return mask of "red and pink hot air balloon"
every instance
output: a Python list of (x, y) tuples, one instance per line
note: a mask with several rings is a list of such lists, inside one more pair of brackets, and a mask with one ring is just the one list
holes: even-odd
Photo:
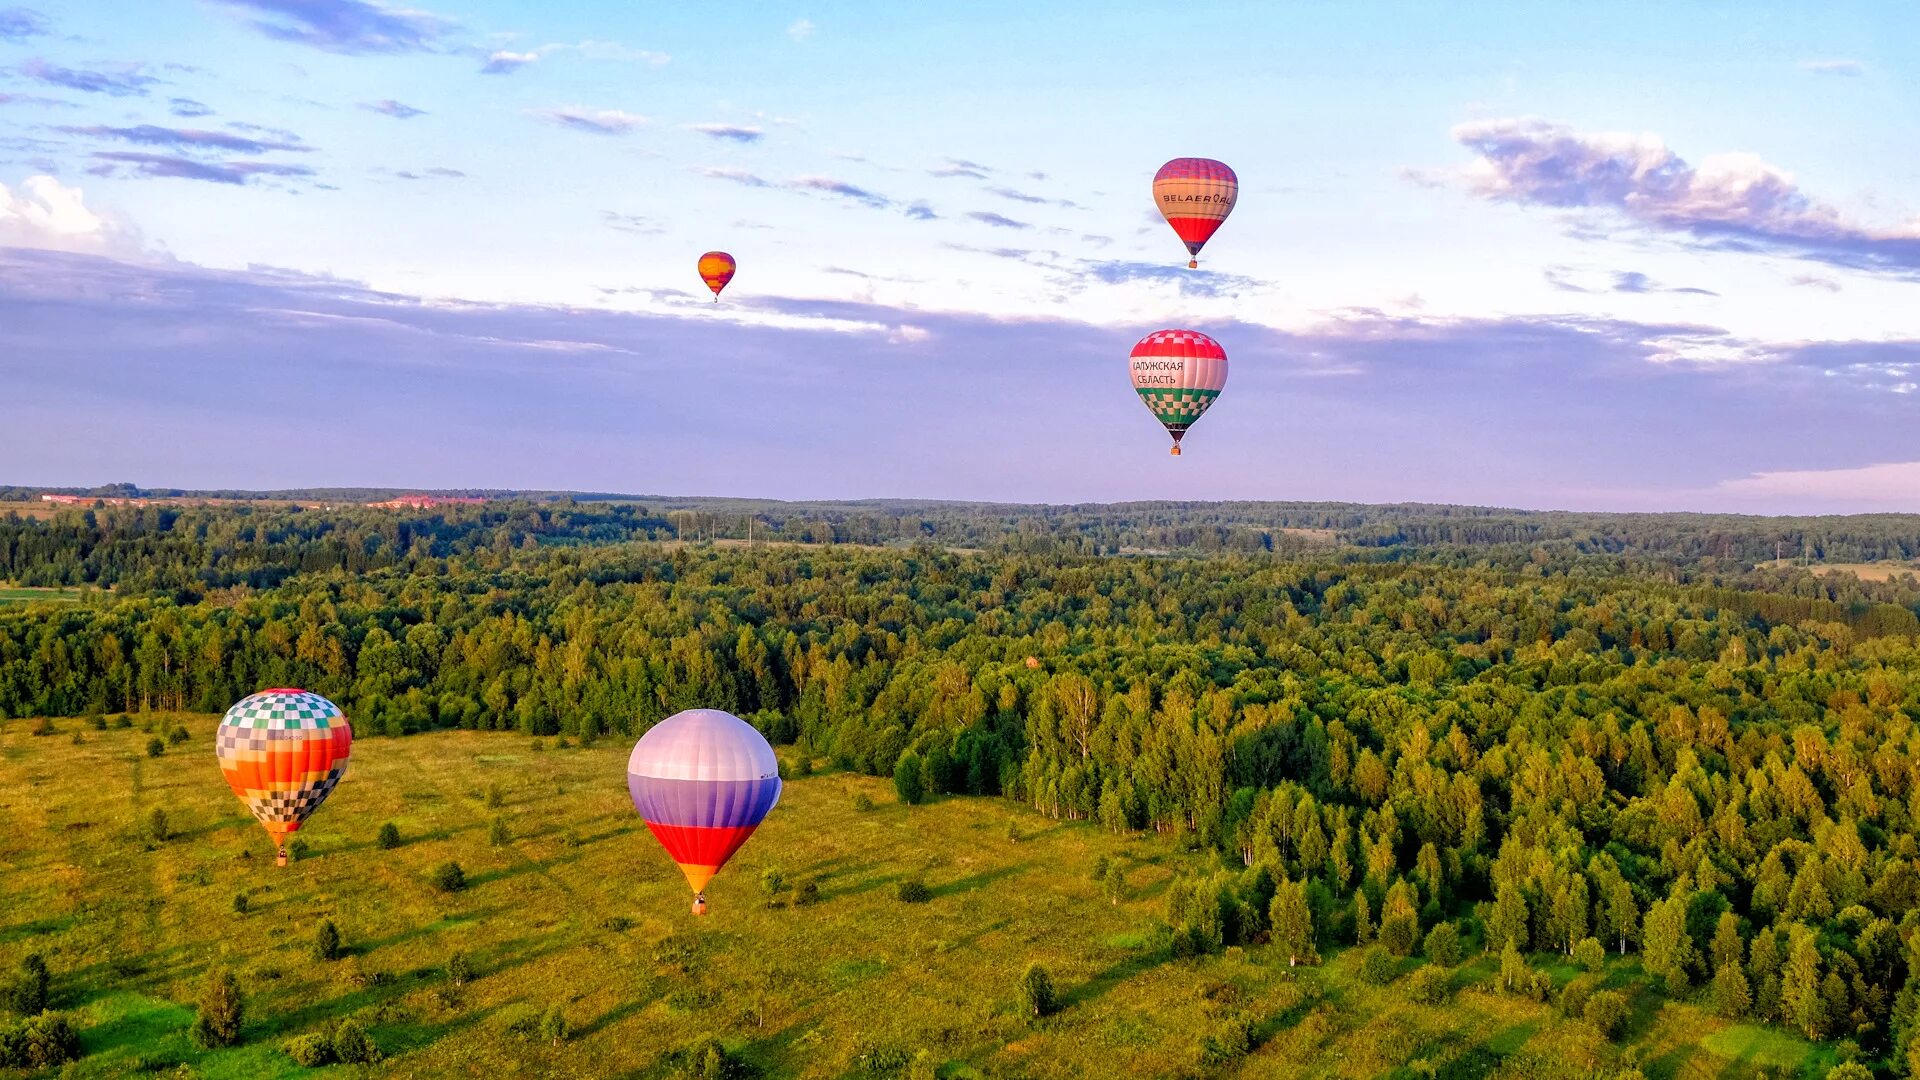
[(694, 709), (674, 714), (647, 731), (633, 748), (628, 765), (628, 785), (633, 804), (657, 840), (682, 871), (694, 893), (693, 914), (706, 913), (705, 889), (710, 881), (747, 840), (778, 801), (781, 790), (777, 759), (765, 738), (748, 723), (722, 710)]
[(1139, 397), (1172, 436), (1171, 455), (1181, 455), (1180, 442), (1189, 427), (1207, 411), (1224, 388), (1228, 372), (1228, 357), (1218, 342), (1202, 332), (1182, 329), (1166, 329), (1149, 334), (1134, 346), (1128, 359), (1132, 383)]
[(1189, 269), (1197, 268), (1197, 257), (1202, 248), (1229, 216), (1237, 199), (1238, 183), (1236, 173), (1223, 162), (1205, 158), (1177, 158), (1164, 164), (1155, 175), (1152, 186), (1156, 206), (1186, 246), (1190, 256)]

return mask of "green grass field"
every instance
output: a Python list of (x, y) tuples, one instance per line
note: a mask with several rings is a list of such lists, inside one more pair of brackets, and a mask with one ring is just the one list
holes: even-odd
[[(386, 1056), (368, 1076), (672, 1076), (668, 1053), (711, 1033), (774, 1077), (900, 1075), (896, 1063), (923, 1051), (942, 1077), (1196, 1076), (1377, 1077), (1422, 1061), (1441, 1077), (1608, 1075), (1635, 1060), (1650, 1077), (1734, 1077), (1824, 1070), (1822, 1050), (1771, 1029), (1722, 1023), (1696, 1007), (1637, 992), (1635, 1019), (1618, 1046), (1544, 1006), (1483, 989), (1492, 961), (1476, 956), (1455, 973), (1455, 999), (1433, 1008), (1355, 979), (1357, 952), (1297, 970), (1261, 946), (1194, 961), (1172, 959), (1159, 942), (1160, 893), (1189, 856), (1156, 837), (1118, 838), (1087, 825), (1054, 823), (999, 800), (956, 798), (905, 808), (882, 780), (832, 773), (789, 782), (779, 807), (711, 889), (712, 914), (691, 917), (684, 883), (632, 812), (624, 786), (625, 745), (534, 751), (525, 737), (464, 732), (359, 741), (348, 777), (301, 834), (313, 848), (307, 859), (277, 870), (267, 838), (224, 787), (210, 746), (214, 717), (182, 717), (193, 739), (150, 760), (140, 728), (97, 732), (72, 719), (42, 738), (14, 720), (0, 738), (0, 960), (9, 971), (27, 951), (43, 952), (53, 969), (56, 1001), (84, 1030), (79, 1076), (127, 1075), (188, 1065), (198, 1076), (255, 1078), (301, 1074), (281, 1045), (338, 1017), (359, 1018)], [(249, 997), (243, 1047), (196, 1051), (185, 1036), (205, 973), (216, 964), (235, 968)], [(1035, 961), (1049, 966), (1068, 1006), (1037, 1025), (1019, 1013), (1013, 983)], [(1258, 1048), (1236, 1064), (1203, 1066), (1197, 1045), (1232, 1014), (1252, 1019)], [(768, 867), (820, 879), (818, 904), (769, 910), (759, 884)], [(509, 1029), (559, 1003), (576, 1032), (557, 1046)], [(1115, 906), (1089, 878), (1101, 854), (1129, 865), (1129, 899)], [(310, 959), (307, 946), (321, 918), (337, 922), (353, 952), (335, 963)], [(471, 888), (448, 896), (429, 887), (427, 871), (450, 858), (468, 870)], [(456, 991), (442, 970), (455, 949), (472, 956), (480, 977)], [(894, 883), (921, 873), (933, 891), (927, 904), (901, 904)], [(164, 808), (179, 836), (157, 844), (144, 834), (151, 810)], [(404, 845), (383, 852), (374, 837), (383, 821), (399, 825)], [(1612, 983), (1639, 985), (1631, 962), (1608, 974)], [(495, 847), (487, 834), (499, 815), (512, 839)]]
[(24, 604), (36, 602), (77, 602), (81, 597), (81, 590), (73, 588), (27, 587), (0, 586), (0, 605), (13, 604)]

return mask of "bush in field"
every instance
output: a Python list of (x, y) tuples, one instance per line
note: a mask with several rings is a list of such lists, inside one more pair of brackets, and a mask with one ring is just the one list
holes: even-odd
[(669, 1064), (674, 1067), (674, 1074), (692, 1080), (742, 1080), (752, 1074), (746, 1063), (733, 1054), (715, 1037), (706, 1036), (666, 1056)]
[(449, 958), (447, 969), (448, 980), (455, 986), (463, 986), (472, 981), (476, 976), (471, 960), (464, 951), (455, 951)]
[(315, 1068), (334, 1063), (331, 1041), (325, 1033), (308, 1033), (296, 1037), (285, 1044), (284, 1050), (297, 1064), (307, 1068)]
[(796, 906), (808, 906), (817, 902), (819, 898), (819, 883), (817, 878), (809, 877), (801, 882), (796, 889), (794, 902)]
[(125, 714), (121, 714), (114, 719), (112, 723), (112, 727), (117, 730), (124, 730), (131, 729), (133, 725), (131, 718)]
[(865, 812), (873, 810), (875, 804), (869, 795), (864, 792), (858, 792), (852, 800), (853, 809), (858, 812)]
[(190, 735), (183, 726), (175, 726), (168, 731), (167, 740), (170, 745), (179, 745), (190, 741)]
[(1594, 937), (1586, 937), (1576, 944), (1572, 952), (1572, 958), (1578, 965), (1590, 972), (1597, 972), (1604, 966), (1606, 953), (1604, 946)]
[(925, 903), (932, 899), (932, 892), (923, 879), (915, 877), (901, 881), (896, 887), (896, 896), (902, 903), (917, 904)]
[(316, 929), (311, 946), (311, 954), (316, 960), (329, 961), (337, 960), (346, 954), (340, 933), (332, 920), (323, 920)]
[(1368, 949), (1363, 956), (1358, 973), (1360, 979), (1364, 982), (1377, 986), (1389, 983), (1397, 976), (1397, 965), (1392, 955), (1382, 946), (1373, 946)]
[(244, 1011), (244, 1005), (236, 978), (230, 970), (221, 969), (211, 973), (199, 1003), (198, 1013), (189, 1033), (194, 1044), (204, 1050), (239, 1045)]
[(1561, 990), (1558, 1001), (1559, 1008), (1562, 1014), (1571, 1018), (1584, 1018), (1586, 1005), (1600, 985), (1599, 979), (1592, 975), (1585, 975), (1572, 980)]
[(1450, 921), (1444, 921), (1434, 925), (1425, 938), (1424, 951), (1429, 960), (1438, 965), (1449, 967), (1459, 963), (1462, 957), (1462, 945), (1458, 927)]
[(463, 868), (456, 862), (449, 861), (439, 865), (431, 873), (429, 879), (433, 887), (444, 893), (454, 893), (462, 891), (467, 887), (467, 880)]
[(173, 834), (168, 817), (163, 809), (156, 807), (150, 813), (147, 820), (147, 831), (150, 838), (157, 842), (165, 842), (172, 838)]
[(505, 819), (497, 816), (492, 821), (489, 828), (489, 843), (495, 847), (507, 845), (511, 839), (511, 834)]
[(303, 860), (310, 853), (311, 847), (304, 838), (296, 837), (288, 843), (287, 848), (290, 861), (297, 862)]
[(1451, 979), (1448, 973), (1440, 967), (1426, 965), (1414, 972), (1407, 985), (1407, 994), (1418, 1003), (1431, 1006), (1443, 1004), (1451, 996)]
[(1593, 993), (1588, 999), (1583, 1010), (1583, 1016), (1602, 1036), (1610, 1040), (1619, 1035), (1624, 1029), (1630, 1014), (1630, 1005), (1625, 995), (1619, 991), (1604, 990)]
[(88, 717), (88, 724), (96, 731), (103, 731), (107, 730), (107, 721), (104, 715), (94, 714)]
[(12, 1011), (28, 1017), (40, 1014), (48, 1008), (50, 1000), (50, 972), (41, 954), (31, 953), (22, 959), (14, 983), (7, 989), (5, 1004)]
[(41, 1014), (0, 1028), (0, 1068), (42, 1070), (59, 1066), (79, 1058), (81, 1050), (78, 1034), (64, 1017), (53, 1014)]
[(376, 842), (377, 847), (382, 850), (391, 850), (400, 846), (401, 840), (399, 831), (394, 823), (388, 822), (382, 825), (378, 832)]
[(1050, 975), (1046, 968), (1037, 963), (1028, 967), (1022, 976), (1018, 987), (1022, 1003), (1026, 1012), (1037, 1018), (1045, 1017), (1058, 1012), (1062, 1004), (1053, 986)]
[(329, 1039), (334, 1058), (342, 1064), (366, 1064), (379, 1060), (379, 1052), (360, 1025), (351, 1018), (341, 1021), (332, 1031)]
[(910, 753), (902, 755), (898, 762), (893, 777), (897, 795), (901, 802), (911, 805), (916, 805), (923, 801), (926, 793), (922, 773), (921, 760), (917, 755)]
[(550, 1007), (542, 1017), (539, 1026), (539, 1034), (541, 1039), (555, 1046), (568, 1040), (572, 1034), (572, 1029), (561, 1006), (557, 1004)]
[(49, 736), (59, 733), (52, 719), (48, 717), (41, 717), (36, 723), (29, 733), (34, 736)]
[(504, 790), (497, 782), (489, 784), (485, 792), (484, 801), (487, 808), (492, 809), (499, 809), (504, 804)]
[(788, 884), (783, 872), (778, 867), (768, 867), (761, 875), (761, 886), (769, 907), (782, 907), (782, 898), (787, 889)]
[(166, 744), (159, 736), (150, 737), (145, 746), (145, 751), (148, 757), (155, 758), (163, 755), (166, 750)]

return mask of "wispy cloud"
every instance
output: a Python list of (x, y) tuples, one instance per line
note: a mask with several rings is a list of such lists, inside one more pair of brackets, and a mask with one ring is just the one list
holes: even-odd
[(1865, 66), (1862, 62), (1854, 59), (1839, 59), (1813, 59), (1800, 61), (1797, 66), (1800, 70), (1817, 74), (1851, 77), (1856, 77), (1865, 73)]
[(1259, 287), (1262, 283), (1254, 278), (1211, 271), (1203, 273), (1189, 270), (1179, 265), (1115, 259), (1111, 260), (1079, 260), (1074, 274), (1102, 283), (1113, 285), (1140, 282), (1171, 284), (1184, 296), (1215, 298), (1232, 295)]
[(466, 173), (460, 170), (444, 167), (432, 167), (418, 172), (407, 170), (393, 171), (389, 174), (397, 178), (412, 181), (419, 181), (439, 179), (462, 179), (467, 177)]
[(711, 179), (717, 179), (757, 188), (766, 188), (775, 186), (772, 182), (756, 174), (744, 169), (735, 167), (711, 166), (698, 168), (697, 173)]
[(151, 125), (125, 127), (93, 126), (63, 126), (57, 129), (65, 133), (125, 141), (145, 145), (163, 146), (185, 151), (210, 150), (254, 154), (276, 151), (310, 152), (313, 148), (295, 140), (263, 140), (214, 131), (168, 128)]
[(149, 87), (160, 82), (158, 78), (141, 73), (137, 67), (130, 70), (84, 70), (62, 67), (36, 57), (22, 62), (17, 68), (18, 73), (42, 83), (90, 93), (96, 93), (119, 97), (146, 95)]
[(1716, 292), (1705, 288), (1664, 285), (1640, 271), (1597, 271), (1564, 266), (1549, 266), (1542, 271), (1543, 278), (1556, 290), (1573, 293), (1594, 295), (1608, 293), (1638, 294), (1657, 293), (1690, 294), (1708, 296), (1719, 296)]
[(788, 182), (787, 186), (797, 190), (818, 192), (847, 199), (876, 208), (884, 208), (894, 204), (888, 197), (846, 181), (826, 176), (811, 175), (798, 177)]
[(650, 122), (649, 118), (616, 109), (593, 109), (576, 106), (527, 110), (527, 114), (555, 125), (602, 135), (619, 135), (627, 133)]
[(548, 56), (570, 52), (588, 60), (638, 63), (657, 68), (670, 62), (671, 56), (661, 52), (634, 48), (617, 43), (590, 39), (574, 43), (549, 43), (523, 51), (495, 50), (485, 55), (480, 71), (484, 74), (509, 74)]
[(185, 118), (195, 118), (210, 115), (215, 111), (197, 100), (181, 97), (170, 98), (169, 105), (169, 110), (173, 115)]
[(1014, 229), (1027, 229), (1032, 227), (1029, 223), (1010, 218), (993, 212), (973, 211), (965, 215), (968, 219), (994, 227)]
[(121, 167), (135, 175), (152, 178), (176, 178), (234, 185), (242, 185), (257, 177), (311, 177), (315, 171), (305, 166), (263, 162), (207, 161), (169, 155), (134, 152), (103, 151), (92, 154), (94, 159), (109, 167)]
[(19, 41), (49, 33), (51, 29), (51, 23), (46, 16), (36, 11), (21, 7), (0, 9), (0, 40)]
[(360, 104), (361, 108), (399, 119), (409, 119), (427, 114), (425, 110), (391, 99), (384, 99), (374, 102)]
[(796, 42), (803, 42), (811, 38), (816, 32), (817, 28), (811, 20), (804, 18), (799, 18), (789, 25), (786, 32), (789, 37)]
[(275, 39), (342, 54), (375, 54), (432, 51), (453, 25), (447, 20), (425, 12), (390, 7), (367, 0), (215, 0), (215, 2), (256, 13), (247, 23), (258, 32)]
[(948, 157), (944, 164), (927, 170), (928, 175), (940, 178), (965, 178), (986, 180), (994, 170), (987, 166), (968, 160)]
[(1684, 236), (1697, 246), (1715, 250), (1757, 252), (1801, 258), (1859, 270), (1890, 272), (1906, 277), (1920, 276), (1920, 226), (1878, 229), (1847, 220), (1839, 211), (1802, 191), (1788, 174), (1750, 154), (1717, 154), (1691, 166), (1653, 135), (1587, 134), (1535, 118), (1474, 121), (1454, 128), (1454, 138), (1479, 155), (1461, 176), (1470, 191), (1485, 199), (1566, 209), (1606, 211), (1640, 227)]
[(622, 231), (645, 235), (655, 235), (665, 232), (665, 226), (656, 219), (641, 215), (626, 214), (608, 210), (601, 213), (601, 220), (607, 227)]
[(1842, 291), (1842, 286), (1831, 279), (1817, 275), (1804, 274), (1793, 276), (1788, 283), (1797, 287), (1808, 287), (1836, 293)]
[(744, 143), (752, 143), (760, 141), (764, 136), (763, 130), (757, 127), (735, 125), (720, 123), (699, 123), (686, 125), (686, 130), (697, 132), (715, 139)]
[(479, 70), (484, 74), (509, 74), (540, 59), (539, 52), (516, 52), (505, 50), (497, 50), (488, 55)]

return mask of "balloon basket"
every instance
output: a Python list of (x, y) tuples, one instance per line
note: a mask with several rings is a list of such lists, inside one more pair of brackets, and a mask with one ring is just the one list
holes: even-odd
[(288, 865), (288, 852), (284, 846), (277, 847), (276, 861), (276, 865), (280, 867), (284, 867)]
[(1170, 448), (1170, 456), (1181, 456), (1181, 448), (1176, 444)]
[(1191, 260), (1188, 265), (1188, 269), (1197, 269), (1197, 259), (1195, 260)]
[(699, 894), (694, 900), (691, 906), (691, 911), (694, 916), (703, 916), (707, 913), (708, 905), (704, 894)]

